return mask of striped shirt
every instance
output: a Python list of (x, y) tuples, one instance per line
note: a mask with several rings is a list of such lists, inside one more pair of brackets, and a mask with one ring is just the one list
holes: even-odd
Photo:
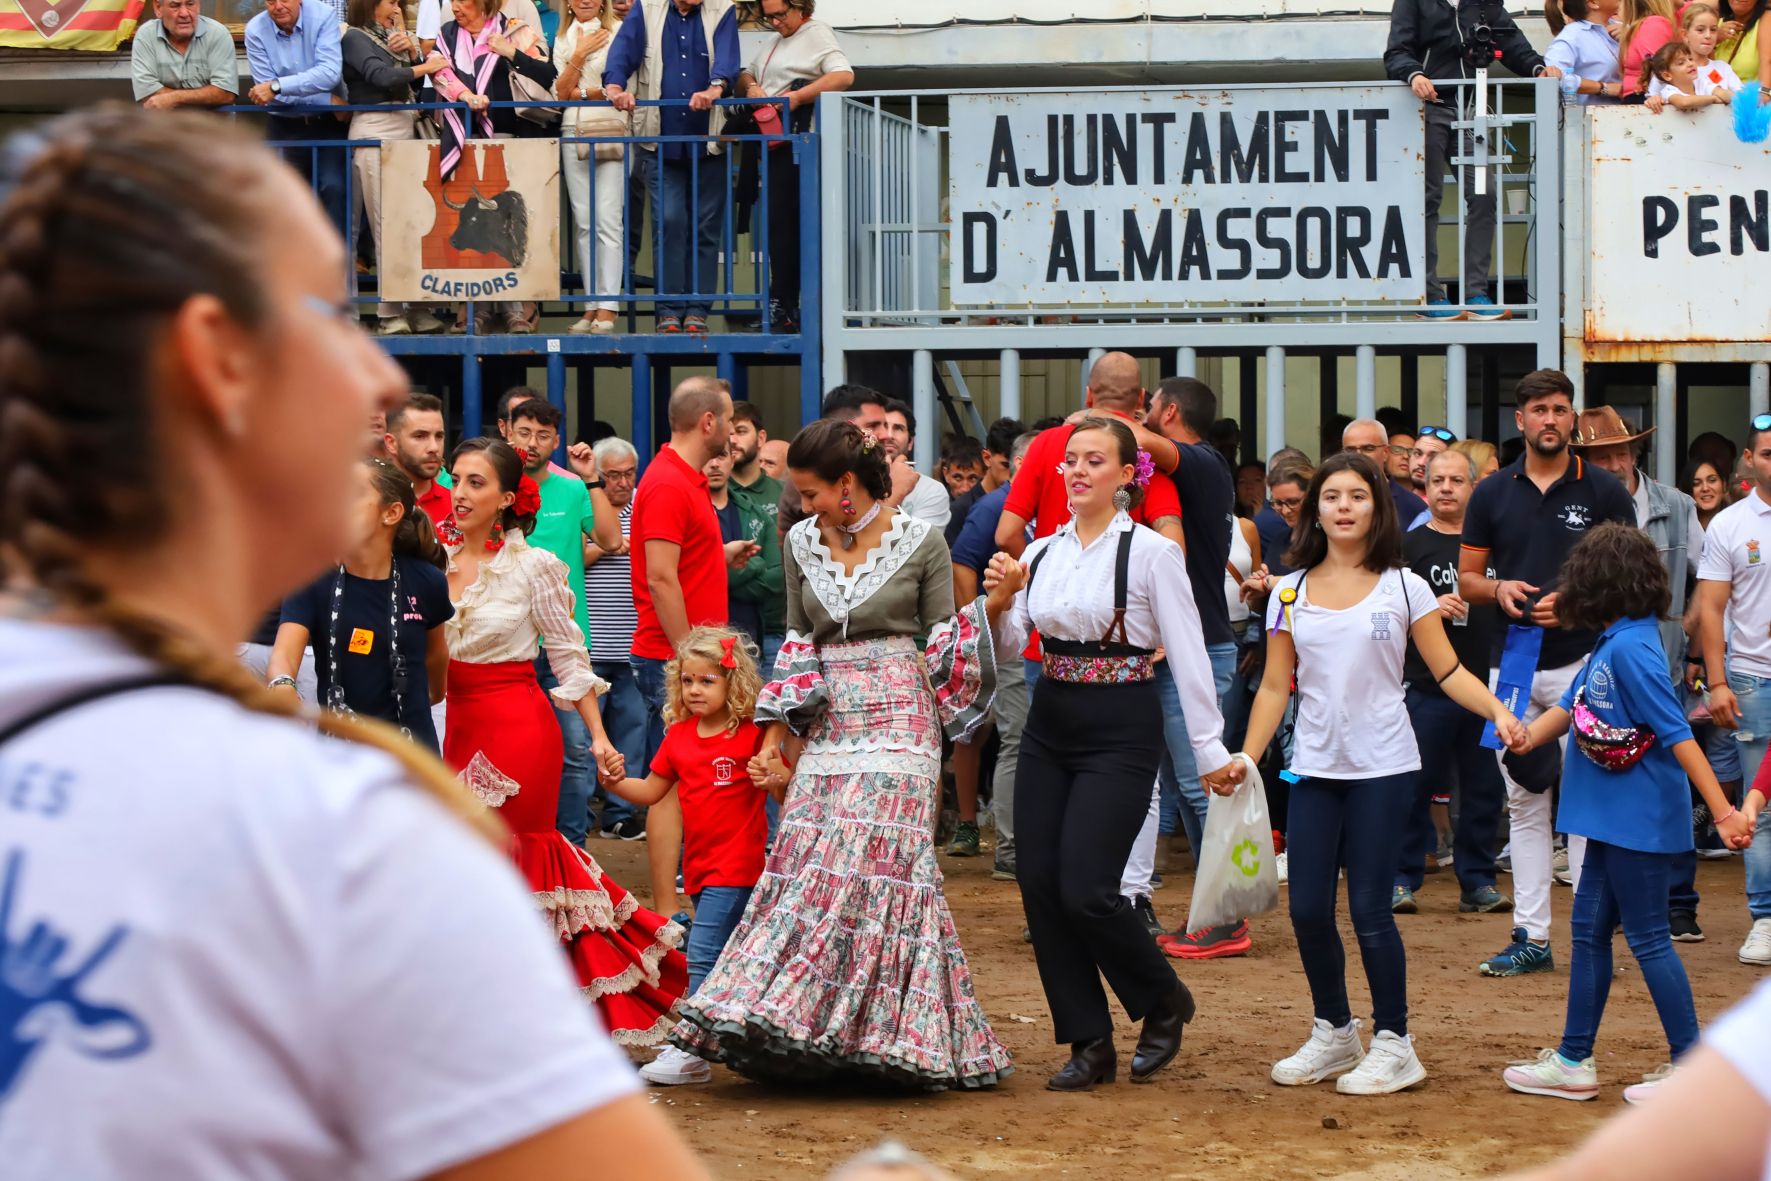
[[(605, 555), (585, 569), (585, 593), (592, 634), (594, 638), (593, 655), (597, 661), (622, 659), (631, 649), (633, 633), (637, 625), (637, 612), (631, 582), (631, 561), (629, 555)], [(633, 505), (632, 500), (618, 512), (623, 540), (630, 536), (630, 521)]]

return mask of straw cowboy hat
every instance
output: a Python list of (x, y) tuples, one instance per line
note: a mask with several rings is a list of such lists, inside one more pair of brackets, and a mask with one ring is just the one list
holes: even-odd
[(1630, 427), (1612, 406), (1603, 406), (1580, 410), (1572, 445), (1576, 447), (1591, 447), (1634, 443), (1649, 436), (1656, 428), (1652, 426), (1638, 433), (1631, 433)]

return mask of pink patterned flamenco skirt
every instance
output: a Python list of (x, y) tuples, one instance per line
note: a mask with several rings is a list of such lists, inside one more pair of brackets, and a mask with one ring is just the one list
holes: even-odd
[(938, 787), (940, 741), (935, 699), (914, 645), (905, 638), (821, 647), (816, 654), (829, 706), (812, 726), (782, 813), (778, 836), (746, 913), (713, 970), (683, 1009), (672, 1043), (750, 1076), (804, 1084), (847, 1075), (876, 1076), (897, 1085), (929, 1090), (990, 1087), (1013, 1068), (983, 1014), (944, 894), (932, 834)]
[(511, 831), (509, 854), (565, 950), (583, 996), (596, 1004), (610, 1035), (618, 1044), (644, 1046), (661, 1042), (671, 1030), (677, 1005), (687, 989), (686, 960), (679, 949), (684, 934), (679, 926), (648, 910), (604, 873), (595, 860), (554, 828), (564, 751), (557, 721), (529, 663), (480, 665), (451, 661), (448, 681), (449, 722), (445, 732), (445, 757), (477, 797), (496, 810)]

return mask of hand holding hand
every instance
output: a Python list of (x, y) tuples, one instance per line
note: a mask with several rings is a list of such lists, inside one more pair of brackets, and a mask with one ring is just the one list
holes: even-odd
[(1497, 735), (1507, 748), (1517, 754), (1523, 754), (1529, 751), (1533, 745), (1527, 727), (1517, 718), (1497, 703), (1493, 719)]
[(621, 753), (607, 739), (593, 740), (592, 747), (593, 757), (599, 769), (599, 775), (605, 781), (619, 781), (625, 778), (625, 761)]
[(1756, 815), (1751, 815), (1743, 809), (1737, 809), (1716, 825), (1717, 833), (1729, 849), (1745, 849), (1751, 845), (1756, 827)]
[(1233, 794), (1247, 779), (1247, 767), (1241, 758), (1232, 758), (1229, 762), (1210, 773), (1201, 776), (1201, 783), (1216, 794), (1226, 796)]
[(988, 595), (1006, 585), (1011, 596), (1019, 591), (1025, 583), (1025, 570), (1017, 560), (1006, 552), (998, 551), (990, 560), (984, 573), (982, 585)]

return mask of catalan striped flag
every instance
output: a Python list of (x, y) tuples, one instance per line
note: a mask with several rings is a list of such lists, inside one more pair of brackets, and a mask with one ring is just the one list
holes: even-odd
[(0, 48), (20, 48), (104, 52), (115, 51), (134, 34), (145, 0), (0, 0)]

